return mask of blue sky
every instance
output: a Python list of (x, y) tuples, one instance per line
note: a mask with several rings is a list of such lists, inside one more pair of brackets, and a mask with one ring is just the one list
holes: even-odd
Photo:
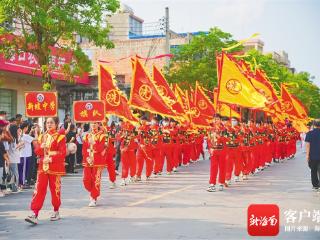
[(165, 8), (168, 5), (170, 12), (170, 28), (177, 32), (208, 31), (210, 27), (217, 26), (224, 31), (229, 32), (237, 39), (244, 39), (256, 32), (260, 33), (259, 38), (265, 42), (264, 49), (266, 52), (284, 50), (289, 54), (289, 58), (292, 67), (295, 67), (299, 71), (306, 71), (315, 77), (314, 82), (320, 87), (320, 0), (122, 0), (122, 2), (132, 7), (136, 15), (148, 22), (153, 22), (164, 16)]

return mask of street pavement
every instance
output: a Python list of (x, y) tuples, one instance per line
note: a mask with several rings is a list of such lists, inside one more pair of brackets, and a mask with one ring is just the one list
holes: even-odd
[[(60, 211), (62, 219), (56, 222), (50, 222), (49, 218), (51, 210), (51, 199), (49, 190), (43, 209), (40, 213), (38, 226), (32, 226), (23, 220), (30, 212), (29, 207), (32, 194), (30, 190), (0, 198), (0, 239), (246, 239), (255, 238), (249, 236), (247, 232), (247, 209), (250, 204), (257, 203), (277, 204), (280, 209), (280, 234), (272, 239), (320, 239), (320, 233), (312, 229), (306, 232), (285, 232), (285, 221), (284, 212), (288, 210), (302, 211), (320, 210), (320, 193), (311, 191), (310, 174), (305, 161), (305, 155), (300, 150), (295, 159), (290, 160), (271, 166), (255, 176), (250, 177), (249, 180), (233, 184), (222, 192), (210, 193), (206, 191), (208, 185), (210, 161), (206, 160), (200, 161), (187, 167), (182, 167), (179, 172), (173, 175), (156, 177), (147, 182), (137, 183), (123, 187), (119, 186), (120, 178), (116, 189), (109, 189), (110, 184), (106, 172), (103, 173), (102, 192), (97, 207), (93, 209), (88, 207), (89, 197), (82, 184), (82, 173), (64, 177), (62, 183), (62, 205)], [(313, 227), (316, 223), (308, 221), (309, 227)]]

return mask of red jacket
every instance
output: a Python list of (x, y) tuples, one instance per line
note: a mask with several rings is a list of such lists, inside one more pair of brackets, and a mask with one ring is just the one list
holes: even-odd
[(59, 133), (55, 131), (53, 132), (44, 134), (39, 136), (37, 144), (35, 144), (35, 154), (39, 156), (40, 158), (39, 164), (38, 167), (38, 172), (44, 172), (43, 167), (44, 152), (44, 148), (40, 148), (43, 141), (44, 141), (46, 137), (48, 142), (49, 147), (46, 151), (51, 157), (51, 161), (49, 164), (49, 169), (46, 173), (54, 175), (64, 175), (65, 173), (65, 167), (64, 162), (65, 164), (66, 148), (66, 140), (65, 135)]
[[(83, 142), (83, 147), (82, 151), (83, 157), (83, 163), (82, 163), (84, 167), (97, 167), (106, 166), (105, 158), (106, 150), (105, 143), (106, 139), (106, 135), (102, 132), (99, 132), (95, 133), (89, 133), (84, 137)], [(94, 156), (93, 165), (89, 165), (87, 161), (87, 157), (89, 157), (89, 153), (90, 149), (89, 139), (91, 134), (92, 134), (95, 142), (93, 145), (93, 152)]]

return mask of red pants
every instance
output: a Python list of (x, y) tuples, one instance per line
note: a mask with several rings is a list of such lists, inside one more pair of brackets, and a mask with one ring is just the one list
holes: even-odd
[(244, 162), (243, 153), (239, 148), (239, 147), (234, 150), (234, 166), (235, 168), (234, 172), (235, 176), (239, 177), (240, 173), (244, 171)]
[(200, 155), (202, 155), (204, 159), (203, 143), (197, 143), (196, 146), (196, 158), (199, 159), (200, 157)]
[(175, 168), (179, 167), (180, 163), (181, 165), (182, 159), (182, 145), (179, 143), (174, 143), (173, 146), (174, 150), (173, 148), (173, 163)]
[(248, 146), (242, 146), (242, 150), (241, 153), (243, 161), (243, 173), (244, 175), (248, 175), (251, 171), (252, 166), (251, 164), (250, 151), (250, 147)]
[(254, 170), (255, 170), (257, 166), (256, 161), (257, 163), (256, 158), (256, 146), (250, 146), (249, 159), (250, 168), (250, 172), (254, 172)]
[(154, 160), (153, 162), (152, 155), (152, 150), (151, 146), (147, 146), (144, 148), (139, 147), (139, 148), (137, 151), (137, 171), (136, 175), (139, 177), (141, 177), (142, 171), (144, 166), (144, 162), (146, 162), (146, 177), (149, 177), (151, 174), (153, 170)]
[(113, 159), (112, 155), (107, 155), (106, 160), (107, 168), (109, 175), (109, 179), (111, 182), (115, 182), (116, 180), (115, 164)]
[(167, 164), (166, 163), (167, 168), (167, 172), (171, 172), (173, 168), (173, 151), (172, 144), (168, 143), (163, 143), (162, 146), (162, 153), (160, 169), (161, 169), (160, 172), (162, 172), (163, 167), (164, 163), (164, 159), (166, 158)]
[(196, 146), (194, 142), (192, 144), (191, 142), (189, 146), (191, 150), (190, 155), (190, 157), (192, 161), (196, 161), (197, 160), (196, 151)]
[(184, 165), (188, 164), (190, 162), (191, 152), (190, 145), (187, 143), (186, 143), (182, 145), (183, 159), (182, 161)]
[(83, 182), (84, 186), (88, 192), (89, 192), (91, 197), (96, 200), (100, 195), (101, 177), (101, 172), (102, 174), (103, 167), (84, 167), (83, 174)]
[(266, 149), (264, 150), (263, 148), (262, 154), (265, 154), (266, 156), (265, 163), (271, 163), (272, 159), (272, 142), (268, 142), (264, 145), (266, 145)]
[(234, 164), (236, 157), (236, 149), (234, 148), (227, 148), (228, 153), (227, 151), (226, 169), (226, 181), (232, 180), (231, 179), (234, 166)]
[(37, 216), (43, 205), (47, 191), (48, 182), (49, 183), (50, 193), (51, 191), (52, 206), (54, 207), (54, 211), (58, 211), (61, 204), (61, 176), (42, 173), (38, 173), (37, 180), (36, 184), (31, 203), (31, 209), (35, 214)]
[[(161, 147), (158, 146), (160, 145), (153, 145), (153, 147), (151, 153), (151, 157), (154, 161), (154, 170), (153, 168), (154, 173), (157, 173), (162, 172), (162, 168), (161, 167), (163, 166), (162, 159), (162, 154), (161, 150), (162, 151)], [(162, 166), (161, 164), (162, 162)]]
[(277, 147), (277, 154), (279, 159), (284, 159), (285, 157), (285, 142), (278, 142)]
[(219, 171), (219, 178), (218, 180), (220, 184), (224, 184), (225, 183), (226, 171), (226, 154), (224, 150), (214, 150), (214, 151), (211, 157), (210, 158), (211, 162), (210, 163), (210, 177), (209, 184), (213, 184), (215, 185), (216, 183), (218, 171)]
[(122, 172), (122, 178), (127, 178), (129, 174), (129, 168), (130, 170), (130, 177), (134, 177), (136, 174), (136, 168), (137, 164), (135, 152), (134, 150), (124, 150), (122, 151), (121, 152)]
[(253, 165), (254, 163), (254, 169), (255, 169), (259, 168), (260, 162), (260, 150), (259, 145), (255, 145), (253, 149), (254, 156), (254, 160)]

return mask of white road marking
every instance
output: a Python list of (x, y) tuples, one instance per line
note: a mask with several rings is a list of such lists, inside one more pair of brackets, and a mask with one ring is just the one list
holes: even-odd
[(171, 195), (176, 193), (181, 192), (190, 188), (194, 187), (194, 185), (189, 185), (187, 186), (179, 189), (173, 190), (168, 192), (153, 196), (141, 200), (133, 203), (128, 204), (127, 206), (130, 207), (135, 206), (148, 202), (165, 197), (166, 196)]

